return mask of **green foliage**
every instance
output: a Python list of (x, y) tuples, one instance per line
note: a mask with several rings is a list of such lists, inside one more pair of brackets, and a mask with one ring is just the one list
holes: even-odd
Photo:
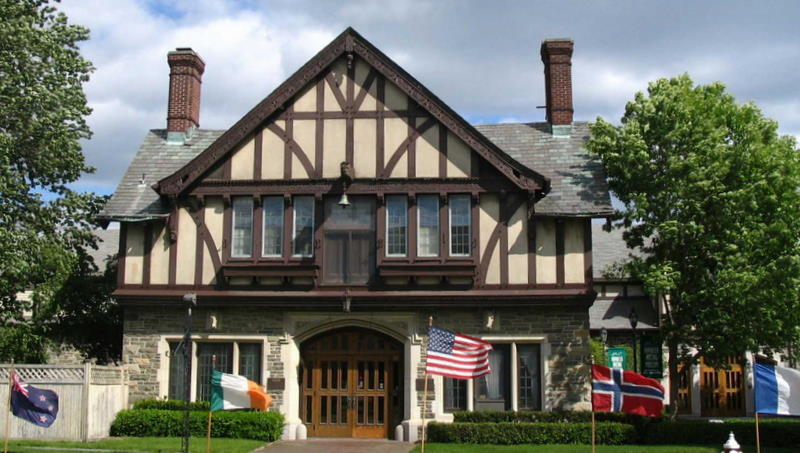
[[(85, 119), (90, 112), (83, 89), (93, 66), (79, 54), (79, 43), (89, 37), (88, 29), (68, 23), (67, 18), (44, 0), (0, 0), (0, 40), (3, 44), (0, 56), (0, 201), (0, 327), (10, 327), (24, 321), (31, 323), (31, 330), (18, 332), (33, 335), (33, 339), (23, 342), (26, 347), (35, 348), (42, 344), (35, 337), (48, 337), (46, 313), (56, 312), (52, 305), (56, 293), (85, 257), (78, 252), (81, 248), (94, 246), (94, 239), (90, 232), (92, 220), (104, 202), (104, 198), (90, 193), (79, 193), (67, 187), (82, 175), (94, 171), (85, 163), (79, 140), (90, 138), (91, 134)], [(30, 361), (32, 357), (44, 358), (44, 352), (18, 348), (0, 350), (0, 355), (13, 357), (19, 361)], [(30, 301), (17, 299), (17, 294), (27, 290), (32, 291)], [(31, 312), (32, 319), (22, 319), (25, 311)]]
[(599, 365), (608, 366), (607, 348), (620, 348), (625, 349), (628, 360), (626, 361), (625, 368), (627, 370), (633, 370), (633, 350), (632, 346), (628, 344), (608, 345), (604, 346), (601, 340), (596, 338), (590, 338), (590, 344), (592, 357), (594, 358), (594, 363)]
[[(457, 422), (452, 424), (432, 423), (428, 425), (428, 439), (432, 442), (511, 445), (524, 443), (537, 444), (584, 444), (591, 443), (591, 423), (539, 423), (517, 422), (483, 423), (463, 423)], [(608, 422), (596, 424), (597, 443), (608, 445), (616, 445), (634, 443), (637, 437), (634, 427), (627, 424)]]
[(753, 104), (738, 104), (720, 82), (696, 87), (687, 74), (673, 79), (660, 79), (650, 84), (647, 93), (639, 93), (628, 103), (620, 127), (600, 119), (591, 127), (592, 137), (586, 147), (602, 160), (611, 189), (623, 204), (615, 225), (627, 229), (623, 235), (628, 247), (641, 250), (645, 258), (634, 258), (628, 267), (632, 275), (642, 280), (649, 295), (669, 295), (662, 331), (673, 349), (677, 343), (696, 348), (711, 366), (721, 364), (725, 357), (739, 355), (745, 350), (782, 349), (800, 334), (800, 159), (794, 138), (778, 136), (776, 122), (766, 118)]
[[(284, 421), (283, 416), (277, 412), (235, 412), (217, 411), (212, 414), (212, 437), (247, 439), (253, 439), (271, 442), (280, 438)], [(111, 436), (151, 437), (177, 437), (183, 435), (183, 412), (173, 410), (139, 409), (119, 411), (109, 431)], [(208, 411), (192, 411), (190, 415), (190, 431), (192, 436), (204, 436), (206, 432)]]
[[(669, 444), (697, 444), (720, 445), (727, 439), (730, 432), (734, 432), (738, 443), (745, 445), (755, 445), (755, 424), (753, 419), (744, 419), (742, 420), (728, 420), (724, 423), (709, 423), (705, 421), (692, 421), (684, 420), (672, 422), (656, 423), (647, 427), (643, 443), (660, 445)], [(800, 420), (794, 419), (761, 419), (759, 429), (762, 446), (769, 447), (797, 447), (800, 443)]]
[[(146, 400), (141, 400), (134, 403), (133, 410), (141, 410), (152, 409), (165, 410), (180, 411), (184, 410), (185, 402), (180, 400), (165, 400), (150, 399)], [(210, 403), (206, 401), (197, 401), (193, 402), (190, 402), (190, 411), (208, 411), (210, 408)]]
[(0, 329), (0, 362), (5, 363), (9, 363), (12, 359), (20, 363), (43, 363), (47, 361), (47, 356), (46, 352), (50, 343), (48, 339), (38, 334), (28, 324), (17, 324)]

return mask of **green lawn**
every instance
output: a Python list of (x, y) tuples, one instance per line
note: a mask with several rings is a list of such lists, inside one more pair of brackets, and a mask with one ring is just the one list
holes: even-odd
[[(428, 443), (425, 449), (425, 453), (565, 453), (591, 453), (591, 445), (489, 445)], [(722, 450), (721, 445), (715, 447), (689, 446), (655, 446), (647, 445), (637, 446), (633, 445), (623, 446), (597, 446), (596, 453), (718, 453)], [(766, 448), (762, 446), (761, 453), (796, 453), (797, 449)], [(743, 451), (747, 453), (755, 453), (755, 447), (744, 447)], [(410, 453), (419, 453), (421, 446), (417, 445)]]
[[(137, 451), (151, 453), (165, 453), (180, 452), (181, 438), (145, 437), (143, 438), (113, 438), (86, 443), (66, 441), (23, 440), (17, 441), (9, 441), (9, 453), (61, 453), (69, 450), (52, 450), (56, 447), (94, 449), (106, 449), (110, 452), (115, 451)], [(220, 438), (213, 438), (211, 441), (212, 451), (216, 453), (247, 453), (265, 444), (263, 441)], [(206, 438), (190, 438), (190, 452), (205, 453)], [(47, 447), (45, 449), (35, 447)]]

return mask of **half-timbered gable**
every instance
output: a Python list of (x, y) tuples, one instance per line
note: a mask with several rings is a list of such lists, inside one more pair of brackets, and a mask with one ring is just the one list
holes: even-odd
[[(496, 380), (468, 383), (438, 378), (432, 382), (440, 405), (433, 415), (444, 421), (452, 410), (580, 407), (586, 400), (583, 390), (561, 378), (580, 366), (588, 343), (588, 307), (593, 302), (591, 219), (612, 212), (602, 172), (582, 147), (589, 134), (587, 124), (572, 121), (570, 40), (545, 41), (541, 47), (546, 77), (547, 122), (472, 126), (354, 30), (347, 29), (228, 130), (199, 129), (200, 83), (205, 64), (190, 48), (170, 52), (170, 97), (167, 130), (151, 130), (101, 217), (121, 222), (118, 298), (126, 308), (126, 361), (134, 367), (136, 398), (149, 396), (205, 398), (209, 357), (224, 357), (227, 369), (265, 383), (289, 421), (288, 438), (302, 435), (389, 436), (398, 425), (403, 439), (415, 440), (420, 413), (416, 391), (424, 356), (421, 343), (428, 314), (436, 314), (438, 325), (491, 339), (498, 344), (492, 358)], [(176, 353), (184, 294), (195, 293), (202, 324), (191, 348), (197, 360), (190, 369), (197, 382), (185, 390)], [(159, 358), (143, 357), (156, 350)]]

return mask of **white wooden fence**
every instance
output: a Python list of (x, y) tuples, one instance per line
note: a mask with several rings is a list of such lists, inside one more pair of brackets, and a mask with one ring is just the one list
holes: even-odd
[(10, 437), (21, 439), (43, 439), (80, 440), (84, 441), (108, 436), (110, 426), (119, 411), (126, 408), (128, 403), (128, 390), (125, 384), (125, 374), (122, 367), (99, 366), (90, 364), (78, 365), (15, 365), (15, 369), (22, 380), (37, 387), (55, 391), (59, 397), (59, 411), (55, 422), (48, 428), (39, 427), (27, 421), (12, 415), (9, 406), (8, 382), (10, 365), (4, 363), (0, 368), (0, 431), (5, 429), (6, 417), (11, 417)]

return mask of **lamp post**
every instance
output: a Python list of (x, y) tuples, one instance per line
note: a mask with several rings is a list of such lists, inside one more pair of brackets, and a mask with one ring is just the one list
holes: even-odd
[(183, 346), (184, 360), (186, 367), (184, 379), (184, 396), (185, 400), (184, 415), (184, 425), (181, 451), (184, 453), (189, 453), (190, 419), (191, 380), (192, 358), (192, 344), (191, 340), (192, 320), (192, 309), (197, 306), (196, 293), (188, 293), (183, 296), (183, 301), (187, 307), (187, 313), (185, 323), (185, 331), (183, 341)]
[(632, 307), (629, 316), (629, 320), (631, 327), (633, 331), (633, 368), (634, 372), (638, 372), (637, 361), (637, 337), (636, 328), (638, 324), (638, 315), (634, 307)]
[(601, 362), (605, 365), (608, 365), (607, 358), (607, 346), (608, 332), (606, 328), (602, 328), (600, 333), (601, 341), (603, 345), (603, 362)]

